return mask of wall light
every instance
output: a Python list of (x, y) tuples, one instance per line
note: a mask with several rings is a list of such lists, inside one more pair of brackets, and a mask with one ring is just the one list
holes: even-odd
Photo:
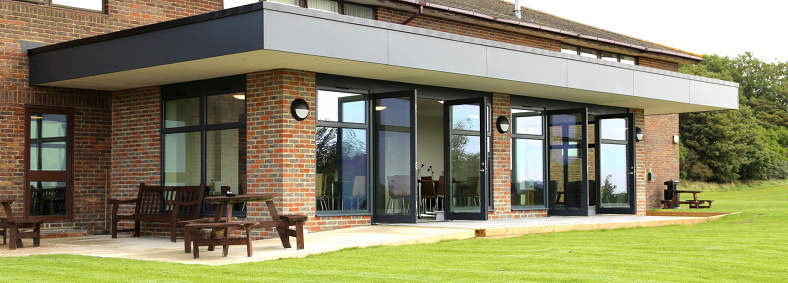
[(636, 127), (635, 130), (635, 138), (638, 142), (643, 140), (644, 135), (643, 131), (640, 127)]
[(300, 99), (295, 99), (291, 104), (291, 113), (294, 118), (299, 121), (301, 121), (307, 118), (309, 114), (309, 107), (308, 103), (304, 100), (299, 98)]
[(496, 121), (496, 126), (498, 130), (500, 133), (504, 133), (508, 132), (510, 128), (510, 124), (509, 119), (505, 116), (499, 116)]

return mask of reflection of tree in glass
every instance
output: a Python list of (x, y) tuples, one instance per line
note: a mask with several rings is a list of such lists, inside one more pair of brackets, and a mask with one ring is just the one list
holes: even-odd
[(607, 175), (600, 190), (603, 199), (607, 200), (608, 203), (612, 202), (611, 199), (615, 200), (613, 194), (617, 186), (612, 184), (609, 179), (613, 176), (609, 174), (610, 175)]
[[(478, 173), (480, 161), (480, 153), (478, 152), (469, 153), (467, 147), (470, 142), (470, 137), (468, 136), (457, 134), (453, 134), (450, 139), (450, 144), (452, 152), (451, 158), (452, 166), (452, 177), (460, 180), (464, 180), (471, 176), (478, 176)], [(458, 130), (472, 130), (472, 122), (470, 118), (458, 122), (453, 125), (453, 129)]]
[[(352, 180), (357, 176), (366, 176), (366, 141), (358, 138), (357, 131), (363, 135), (364, 130), (342, 129), (326, 127), (318, 127), (316, 130), (316, 159), (317, 173), (325, 174), (328, 181), (339, 180)], [(341, 148), (341, 156), (336, 155), (338, 148)], [(340, 170), (343, 176), (335, 176)]]
[(316, 159), (317, 173), (321, 173), (334, 176), (333, 175), (336, 171), (336, 156), (337, 128), (321, 127), (317, 127), (316, 132)]

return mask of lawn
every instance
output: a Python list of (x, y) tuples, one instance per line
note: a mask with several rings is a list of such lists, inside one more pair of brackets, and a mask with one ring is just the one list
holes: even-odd
[(0, 281), (44, 282), (83, 281), (189, 281), (193, 282), (214, 281), (368, 281), (383, 282), (424, 281), (436, 282), (459, 281), (517, 281), (680, 282), (692, 281), (727, 282), (779, 282), (785, 280), (788, 266), (788, 185), (768, 188), (737, 191), (705, 192), (702, 198), (715, 200), (713, 211), (737, 211), (741, 213), (724, 217), (716, 221), (696, 225), (552, 233), (511, 238), (446, 241), (434, 244), (387, 247), (355, 248), (303, 258), (221, 266), (204, 266), (65, 255), (0, 258)]

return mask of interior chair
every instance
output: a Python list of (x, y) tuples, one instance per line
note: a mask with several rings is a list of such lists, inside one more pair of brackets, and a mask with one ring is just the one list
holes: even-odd
[(352, 193), (351, 198), (351, 209), (358, 210), (362, 209), (366, 207), (365, 201), (366, 201), (366, 176), (356, 176), (354, 180)]
[(327, 204), (324, 192), (325, 175), (322, 173), (317, 173), (316, 176), (316, 193), (315, 191), (316, 200), (318, 208), (323, 211), (327, 210)]
[[(434, 186), (433, 180), (431, 176), (425, 176), (421, 178), (422, 182), (421, 183), (421, 202), (422, 212), (426, 213), (428, 212), (427, 207), (428, 200), (432, 199), (433, 200), (437, 200), (437, 195)], [(435, 207), (433, 206), (431, 211), (435, 211)], [(428, 202), (431, 204), (433, 202)]]
[(388, 206), (392, 207), (392, 213), (396, 211), (397, 202), (401, 202), (400, 208), (401, 208), (400, 212), (403, 213), (410, 207), (408, 207), (410, 195), (409, 183), (410, 177), (409, 175), (396, 175), (392, 176), (387, 176), (389, 187), (388, 185), (389, 193), (389, 202), (388, 200), (386, 211), (388, 211)]
[(477, 176), (473, 177), (469, 177), (468, 180), (468, 188), (466, 198), (468, 203), (472, 203), (476, 206), (480, 205), (479, 204), (480, 189), (479, 182), (479, 178), (480, 177)]
[(445, 198), (445, 187), (444, 176), (440, 176), (438, 180), (436, 191), (436, 210), (439, 211), (443, 211), (444, 207), (443, 202)]

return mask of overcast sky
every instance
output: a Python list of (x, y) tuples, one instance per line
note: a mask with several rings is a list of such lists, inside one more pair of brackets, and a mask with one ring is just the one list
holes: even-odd
[(747, 51), (753, 53), (754, 57), (767, 62), (788, 62), (788, 35), (785, 31), (788, 26), (788, 0), (753, 0), (743, 1), (721, 0), (668, 0), (650, 1), (598, 0), (594, 1), (582, 0), (520, 0), (521, 5), (530, 8), (611, 31), (698, 54), (713, 54), (735, 57)]

